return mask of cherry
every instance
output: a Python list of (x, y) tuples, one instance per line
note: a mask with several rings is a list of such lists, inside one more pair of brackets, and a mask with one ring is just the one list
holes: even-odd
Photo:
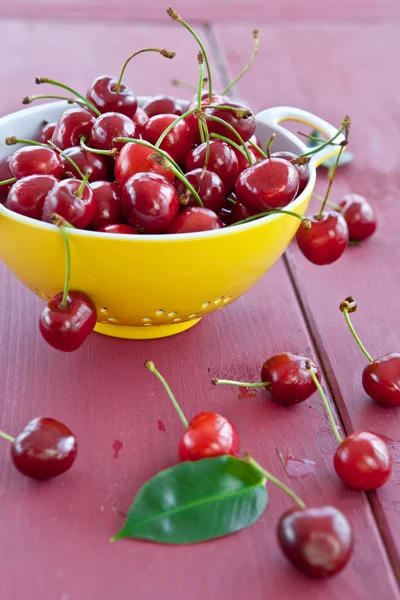
[(115, 164), (115, 178), (117, 182), (121, 187), (125, 185), (129, 178), (138, 173), (151, 172), (164, 176), (171, 184), (175, 178), (174, 173), (168, 169), (157, 163), (150, 157), (154, 155), (154, 149), (135, 143), (126, 143), (123, 147), (116, 159)]
[(117, 223), (108, 225), (102, 227), (97, 230), (99, 232), (117, 234), (121, 234), (128, 235), (137, 234), (137, 231), (130, 226), (126, 224), (118, 224)]
[[(13, 178), (12, 174), (9, 167), (9, 162), (10, 156), (0, 160), (0, 181), (5, 181)], [(14, 183), (11, 183), (7, 185), (0, 185), (0, 202), (3, 202), (7, 197), (8, 193)]]
[(143, 128), (149, 117), (147, 115), (144, 110), (139, 107), (138, 107), (132, 119), (136, 127), (137, 134), (141, 134), (143, 130)]
[(232, 205), (231, 214), (231, 218), (230, 223), (235, 223), (241, 221), (257, 214), (258, 213), (249, 209), (244, 205), (240, 202), (236, 201), (236, 203)]
[(130, 88), (121, 82), (118, 92), (116, 91), (118, 80), (112, 76), (102, 75), (94, 80), (90, 86), (86, 94), (86, 98), (91, 101), (98, 110), (102, 113), (115, 112), (123, 114), (132, 119), (135, 116), (137, 108), (137, 98)]
[[(217, 92), (213, 90), (212, 94), (212, 98), (210, 102), (209, 95), (209, 90), (204, 90), (201, 95), (201, 105), (206, 106), (210, 104), (223, 104), (229, 101), (230, 99)], [(196, 93), (189, 102), (188, 110), (189, 110), (198, 106), (198, 97)]]
[[(205, 208), (209, 209), (215, 212), (219, 212), (224, 204), (225, 198), (225, 191), (223, 183), (217, 174), (211, 171), (200, 169), (196, 169), (185, 174), (187, 179), (195, 189), (199, 195), (203, 203)], [(198, 206), (196, 199), (188, 192), (186, 187), (180, 179), (175, 179), (175, 186), (182, 202), (187, 206)]]
[(75, 178), (81, 174), (85, 175), (89, 174), (89, 182), (94, 182), (99, 180), (103, 180), (107, 178), (108, 170), (106, 159), (101, 155), (90, 152), (87, 151), (78, 146), (65, 149), (64, 153), (70, 157), (78, 167), (80, 171), (80, 174), (62, 155), (61, 157), (64, 167), (65, 172), (71, 172)]
[(83, 343), (94, 328), (96, 324), (97, 318), (96, 308), (91, 300), (85, 293), (78, 291), (69, 291), (65, 302), (63, 305), (63, 293), (59, 293), (48, 302), (40, 317), (39, 324), (40, 332), (47, 343), (55, 349), (65, 352), (69, 352), (77, 350)]
[(288, 205), (296, 196), (299, 188), (299, 176), (295, 167), (289, 162), (280, 158), (268, 158), (246, 169), (240, 173), (236, 182), (235, 189), (238, 200), (256, 213), (284, 207)]
[[(264, 156), (256, 149), (250, 144), (246, 141), (246, 146), (252, 160), (253, 164), (258, 162), (264, 159)], [(247, 159), (242, 152), (238, 151), (239, 150), (234, 149), (239, 165), (239, 173), (246, 169), (250, 166), (250, 164)]]
[(297, 241), (300, 248), (305, 257), (314, 264), (321, 265), (331, 264), (341, 257), (348, 245), (349, 235), (347, 224), (342, 215), (336, 212), (330, 211), (328, 212), (323, 212), (321, 216), (319, 214), (308, 217), (311, 222), (311, 228), (307, 229), (301, 226), (299, 228), (296, 235)]
[(38, 142), (45, 144), (47, 144), (48, 141), (52, 139), (57, 124), (56, 122), (52, 122), (50, 123), (44, 123), (40, 131), (38, 138)]
[(64, 168), (59, 155), (53, 150), (47, 147), (34, 145), (21, 148), (14, 153), (10, 158), (9, 163), (9, 168), (13, 176), (18, 179), (32, 175), (52, 175), (58, 179), (62, 176)]
[(91, 221), (91, 228), (104, 231), (104, 227), (108, 227), (116, 225), (122, 220), (122, 206), (119, 188), (113, 183), (106, 181), (96, 181), (90, 185), (94, 195), (96, 205), (95, 214)]
[(49, 191), (58, 183), (58, 179), (51, 175), (30, 175), (19, 180), (14, 184), (9, 193), (6, 203), (7, 208), (17, 213), (34, 219), (41, 220), (44, 202)]
[(73, 108), (65, 111), (58, 121), (52, 137), (52, 142), (62, 150), (64, 150), (73, 146), (79, 146), (80, 138), (83, 136), (89, 140), (91, 132), (96, 119), (94, 114), (84, 108), (78, 107), (80, 108)]
[(179, 213), (172, 222), (166, 232), (169, 234), (181, 234), (199, 232), (220, 229), (223, 227), (223, 223), (216, 214), (216, 213), (206, 208), (197, 206), (195, 207), (190, 207)]
[(157, 234), (165, 232), (173, 221), (179, 210), (180, 205), (178, 195), (173, 185), (166, 180), (163, 176), (153, 173), (138, 173), (130, 178), (126, 183), (122, 192), (122, 204), (124, 213), (132, 227), (142, 233)]
[(346, 221), (348, 227), (350, 240), (361, 241), (365, 240), (375, 232), (377, 225), (376, 216), (372, 207), (363, 196), (356, 194), (348, 194), (343, 197), (339, 204), (340, 207), (342, 207), (341, 214)]
[(133, 138), (137, 137), (136, 126), (130, 118), (122, 114), (115, 112), (109, 112), (103, 114), (96, 119), (93, 125), (91, 132), (90, 140), (93, 147), (100, 150), (110, 150), (114, 148), (122, 148), (125, 142), (114, 142), (114, 138), (119, 137), (124, 137)]
[[(176, 122), (175, 126), (171, 129), (161, 143), (160, 148), (166, 152), (178, 163), (182, 163), (186, 155), (191, 149), (193, 145), (193, 136), (184, 119)], [(151, 117), (145, 124), (142, 131), (142, 138), (153, 144), (156, 144), (161, 135), (167, 127), (177, 120), (177, 116), (172, 114), (162, 114)]]
[(75, 179), (66, 179), (55, 185), (47, 195), (44, 202), (42, 220), (46, 222), (52, 222), (52, 216), (55, 213), (61, 216), (73, 226), (80, 229), (84, 229), (90, 224), (96, 213), (96, 202), (93, 191), (86, 183)]
[(330, 577), (341, 571), (347, 563), (353, 550), (353, 534), (351, 526), (343, 513), (333, 506), (323, 506), (312, 508), (295, 508), (283, 514), (279, 521), (277, 529), (278, 542), (283, 552), (290, 562), (303, 573), (313, 578), (320, 579)]
[[(233, 188), (239, 172), (239, 166), (237, 158), (234, 151), (231, 146), (225, 142), (218, 140), (211, 140), (209, 146), (209, 158), (207, 170), (214, 172), (220, 177), (224, 185), (226, 193), (229, 193)], [(195, 169), (204, 167), (206, 156), (206, 143), (203, 143), (186, 155), (185, 162), (185, 172), (192, 171)]]
[(374, 490), (380, 487), (386, 483), (390, 477), (392, 472), (392, 460), (387, 446), (384, 441), (374, 434), (369, 432), (362, 431), (354, 433), (341, 442), (335, 454), (334, 461), (334, 465), (337, 475), (349, 486), (361, 490)]
[[(251, 138), (255, 132), (256, 128), (256, 120), (254, 114), (249, 111), (239, 104), (231, 101), (227, 102), (223, 102), (222, 106), (228, 106), (239, 111), (247, 111), (247, 116), (241, 117), (234, 111), (221, 109), (218, 104), (216, 107), (205, 109), (205, 115), (217, 118), (230, 125), (241, 137), (244, 142), (245, 142)], [(214, 133), (228, 138), (237, 143), (238, 143), (238, 138), (227, 126), (222, 123), (207, 119), (208, 128), (210, 133)]]
[(143, 107), (143, 110), (147, 115), (150, 118), (154, 116), (159, 115), (171, 114), (179, 116), (183, 114), (181, 103), (175, 98), (170, 96), (165, 95), (153, 96)]
[[(309, 170), (307, 164), (294, 164), (295, 167), (298, 173), (299, 177), (299, 184), (298, 195), (300, 195), (305, 188), (308, 182), (309, 176)], [(290, 152), (284, 151), (276, 152), (271, 154), (272, 157), (281, 158), (290, 161), (297, 159), (299, 157), (295, 154)]]
[(22, 474), (38, 480), (44, 480), (62, 474), (72, 466), (77, 454), (77, 444), (73, 433), (62, 423), (54, 419), (41, 417), (33, 419), (15, 439), (12, 443), (11, 454), (14, 465)]

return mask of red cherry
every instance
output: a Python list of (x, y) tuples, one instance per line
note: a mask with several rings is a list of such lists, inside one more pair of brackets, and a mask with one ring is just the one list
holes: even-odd
[[(298, 173), (299, 177), (299, 186), (298, 195), (300, 195), (305, 188), (308, 182), (309, 176), (309, 170), (307, 164), (303, 165), (294, 165)], [(291, 161), (298, 158), (296, 154), (289, 152), (283, 151), (272, 153), (272, 157), (282, 158), (286, 160)]]
[(52, 137), (52, 142), (62, 150), (64, 150), (73, 146), (79, 146), (80, 139), (83, 135), (87, 139), (89, 139), (93, 125), (96, 119), (95, 115), (88, 110), (78, 107), (80, 108), (73, 108), (65, 111), (58, 121)]
[[(247, 159), (243, 154), (243, 153), (235, 149), (234, 151), (238, 160), (239, 166), (239, 173), (246, 169), (250, 166), (250, 164)], [(253, 164), (265, 159), (250, 143), (246, 142), (246, 146), (252, 160)]]
[(286, 160), (278, 158), (270, 158), (262, 161), (241, 172), (236, 182), (235, 191), (239, 201), (256, 213), (285, 207), (296, 197), (299, 185), (299, 177), (296, 168)]
[(173, 185), (166, 180), (163, 176), (153, 173), (138, 173), (130, 178), (125, 185), (122, 192), (122, 203), (125, 216), (134, 229), (142, 233), (157, 234), (165, 232), (177, 214), (180, 207), (178, 195)]
[(18, 179), (32, 175), (52, 175), (59, 179), (63, 173), (63, 165), (58, 154), (50, 148), (39, 146), (25, 146), (16, 151), (10, 158), (9, 163), (9, 168), (13, 176)]
[[(224, 204), (225, 198), (225, 189), (223, 183), (216, 173), (207, 170), (203, 172), (203, 169), (195, 169), (185, 175), (190, 184), (192, 185), (199, 195), (205, 207), (215, 212), (219, 212)], [(187, 190), (186, 186), (178, 179), (176, 179), (175, 184), (179, 197), (184, 196), (190, 200), (186, 206), (198, 206), (196, 200), (192, 195), (186, 196)]]
[[(186, 121), (189, 128), (193, 136), (193, 139), (196, 144), (200, 144), (200, 138), (198, 121), (198, 117), (193, 113), (186, 117)], [(219, 94), (213, 92), (213, 98), (211, 102), (213, 104), (224, 104), (224, 98)], [(202, 93), (201, 105), (202, 107), (206, 106), (210, 104), (209, 97), (209, 93), (210, 92), (206, 91)], [(196, 94), (189, 103), (188, 110), (198, 107), (198, 100)], [(230, 101), (227, 98), (226, 101)]]
[(109, 227), (118, 224), (122, 219), (122, 206), (119, 188), (113, 183), (106, 181), (96, 181), (90, 185), (93, 192), (96, 204), (95, 214), (91, 222), (91, 228), (98, 230), (103, 230), (105, 226)]
[(187, 430), (182, 437), (179, 444), (179, 456), (181, 461), (194, 461), (224, 455), (238, 456), (239, 450), (239, 437), (233, 425), (227, 419), (220, 415), (215, 413), (201, 412), (192, 419)]
[(348, 244), (348, 228), (345, 219), (336, 211), (323, 212), (321, 219), (319, 219), (317, 214), (307, 218), (311, 221), (311, 228), (307, 229), (300, 225), (296, 235), (297, 241), (300, 248), (305, 257), (313, 263), (319, 265), (323, 265), (330, 264), (339, 259), (344, 252)]
[(341, 214), (344, 218), (348, 226), (349, 233), (349, 237), (351, 240), (362, 241), (368, 238), (375, 232), (377, 225), (376, 216), (372, 207), (363, 196), (356, 194), (348, 194), (343, 197), (339, 204), (342, 208)]
[(93, 148), (104, 150), (109, 150), (115, 148), (122, 148), (125, 142), (114, 142), (114, 138), (119, 137), (137, 138), (136, 126), (130, 118), (120, 113), (113, 112), (109, 112), (103, 114), (96, 119), (92, 127), (90, 141)]
[(63, 217), (69, 223), (75, 227), (81, 229), (86, 228), (91, 222), (95, 215), (96, 209), (96, 201), (92, 189), (87, 185), (84, 186), (82, 194), (77, 196), (78, 191), (81, 186), (82, 182), (76, 179), (66, 179), (55, 185), (47, 195), (43, 207), (43, 211), (42, 220), (46, 222), (52, 222), (52, 215), (55, 213)]
[(246, 219), (257, 214), (257, 212), (249, 209), (242, 203), (237, 201), (235, 204), (232, 204), (231, 217), (230, 223), (236, 223)]
[(44, 480), (62, 474), (72, 466), (77, 454), (77, 444), (73, 433), (62, 423), (54, 419), (41, 417), (34, 419), (28, 423), (24, 430), (16, 437), (11, 447), (11, 454), (14, 465), (22, 474), (38, 480)]
[[(172, 158), (178, 163), (182, 163), (186, 155), (191, 149), (193, 145), (193, 137), (191, 132), (187, 125), (185, 120), (181, 120), (174, 126), (161, 143), (160, 148), (171, 155)], [(143, 127), (142, 134), (142, 138), (154, 145), (166, 128), (177, 119), (177, 116), (172, 114), (160, 114), (150, 118)]]
[[(210, 144), (209, 160), (207, 170), (215, 172), (220, 178), (224, 185), (227, 194), (231, 191), (236, 181), (239, 171), (238, 161), (234, 151), (228, 144), (219, 140), (212, 140)], [(185, 172), (204, 167), (206, 155), (206, 143), (203, 143), (186, 155), (185, 162)]]
[(115, 92), (118, 80), (112, 76), (102, 75), (95, 79), (90, 86), (86, 94), (86, 98), (102, 113), (114, 112), (121, 113), (132, 119), (136, 113), (137, 107), (137, 98), (130, 88), (121, 82), (121, 84), (118, 92)]
[[(9, 167), (9, 162), (10, 156), (0, 160), (0, 181), (3, 181), (14, 178), (12, 174)], [(8, 193), (11, 188), (13, 184), (11, 184), (0, 186), (0, 202), (4, 202), (6, 200)]]
[(182, 108), (180, 102), (176, 98), (169, 96), (163, 95), (152, 97), (143, 107), (144, 112), (146, 113), (149, 118), (158, 115), (173, 114), (179, 116), (183, 114)]
[(279, 521), (277, 530), (278, 542), (283, 552), (292, 564), (304, 574), (316, 579), (328, 578), (336, 574), (344, 568), (348, 561), (353, 549), (353, 534), (351, 526), (343, 513), (333, 506), (324, 506), (316, 508), (293, 509), (283, 514)]
[(374, 490), (380, 487), (386, 483), (390, 477), (392, 472), (392, 460), (387, 446), (384, 441), (372, 433), (363, 431), (352, 434), (342, 441), (335, 454), (334, 461), (334, 465), (337, 475), (349, 486), (359, 490)]
[(96, 308), (90, 298), (82, 292), (78, 291), (70, 291), (68, 294), (66, 307), (62, 305), (63, 293), (59, 293), (48, 302), (40, 317), (39, 324), (40, 332), (47, 343), (55, 349), (65, 352), (69, 352), (77, 350), (83, 343), (94, 328), (96, 324), (97, 318)]
[[(64, 151), (76, 164), (82, 173), (86, 176), (90, 171), (89, 181), (92, 182), (106, 179), (108, 172), (107, 163), (104, 156), (83, 150), (80, 146), (73, 146), (75, 147), (68, 148)], [(79, 173), (75, 169), (64, 157), (60, 156), (63, 163), (65, 172), (69, 172), (73, 174), (74, 177), (79, 177)]]
[(101, 227), (97, 231), (99, 232), (117, 234), (124, 234), (128, 235), (137, 234), (137, 231), (128, 225), (124, 224), (112, 224)]
[(9, 193), (6, 204), (7, 208), (17, 213), (34, 219), (41, 220), (44, 202), (48, 192), (59, 182), (56, 178), (50, 175), (32, 175), (19, 180), (14, 184)]
[(130, 177), (138, 173), (151, 172), (164, 176), (171, 184), (175, 178), (174, 173), (155, 162), (150, 157), (155, 153), (153, 149), (134, 143), (127, 143), (122, 149), (116, 159), (115, 164), (115, 178), (118, 184), (123, 187)]
[(42, 127), (39, 134), (38, 138), (38, 142), (45, 144), (50, 140), (52, 140), (55, 128), (57, 124), (56, 122), (53, 122), (49, 123), (45, 123)]
[(136, 127), (137, 134), (141, 134), (143, 130), (143, 128), (149, 117), (148, 116), (144, 111), (144, 110), (139, 107), (138, 107), (133, 118), (132, 119)]
[[(233, 127), (241, 136), (244, 142), (248, 141), (253, 135), (256, 129), (256, 120), (253, 113), (246, 118), (238, 118), (235, 112), (221, 109), (217, 106), (214, 108), (205, 108), (205, 114), (219, 118)], [(226, 137), (237, 143), (238, 143), (238, 139), (230, 129), (224, 125), (215, 121), (207, 120), (208, 129), (210, 133), (215, 133)], [(224, 101), (219, 105), (228, 106), (240, 110), (248, 110), (239, 104), (231, 101)]]
[(321, 376), (318, 366), (311, 360), (308, 357), (293, 353), (286, 352), (274, 356), (267, 360), (263, 365), (261, 372), (261, 381), (270, 385), (266, 388), (279, 403), (286, 406), (299, 403), (306, 400), (317, 390), (307, 366), (307, 362), (310, 362), (318, 380), (321, 381)]
[[(209, 90), (204, 90), (201, 95), (201, 105), (216, 104), (223, 104), (225, 101), (229, 103), (230, 99), (213, 90), (212, 93), (212, 101), (209, 100)], [(196, 107), (198, 104), (198, 98), (196, 93), (189, 102), (188, 109), (189, 110)]]
[(198, 207), (190, 207), (178, 214), (172, 222), (166, 233), (171, 234), (182, 234), (206, 231), (220, 229), (223, 227), (223, 223), (216, 214), (216, 213), (208, 209), (197, 206)]
[(393, 407), (400, 406), (400, 353), (389, 353), (371, 362), (364, 368), (362, 376), (362, 382), (365, 392), (374, 400), (380, 404)]

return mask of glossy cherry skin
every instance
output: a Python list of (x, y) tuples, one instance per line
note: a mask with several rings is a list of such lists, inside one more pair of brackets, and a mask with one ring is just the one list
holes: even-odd
[(62, 474), (70, 468), (74, 462), (77, 452), (77, 444), (73, 433), (62, 423), (54, 419), (41, 417), (31, 420), (24, 429), (15, 439), (11, 447), (11, 454), (14, 465), (22, 474), (37, 480), (44, 480)]
[(52, 122), (50, 123), (45, 123), (42, 127), (39, 134), (37, 141), (44, 144), (47, 144), (50, 139), (51, 141), (57, 124), (56, 122)]
[(104, 233), (117, 234), (130, 235), (137, 234), (137, 231), (130, 226), (126, 224), (111, 224), (100, 228), (96, 231)]
[(57, 178), (61, 177), (63, 173), (63, 165), (59, 156), (55, 151), (50, 148), (39, 146), (25, 146), (16, 151), (10, 158), (9, 163), (9, 168), (13, 176), (18, 179), (32, 175), (52, 175)]
[(283, 514), (279, 521), (277, 529), (278, 542), (283, 552), (290, 562), (300, 571), (311, 578), (320, 579), (331, 577), (341, 571), (347, 563), (352, 553), (354, 541), (352, 527), (343, 513), (335, 507), (329, 506), (300, 509), (293, 509)]
[[(308, 165), (307, 164), (303, 165), (294, 165), (298, 173), (299, 177), (299, 184), (298, 195), (302, 193), (306, 186), (308, 182), (309, 178), (309, 172)], [(295, 154), (290, 152), (283, 151), (272, 153), (272, 157), (282, 158), (286, 160), (291, 161), (296, 159), (299, 157)]]
[(171, 184), (175, 178), (174, 173), (155, 162), (150, 157), (155, 153), (153, 149), (134, 143), (126, 143), (117, 157), (115, 163), (115, 178), (119, 186), (123, 187), (130, 177), (138, 173), (152, 172), (164, 176)]
[(144, 110), (139, 107), (138, 107), (132, 119), (136, 127), (137, 134), (141, 134), (143, 130), (143, 128), (145, 124), (149, 118), (147, 114), (144, 111)]
[(352, 434), (343, 440), (336, 451), (334, 459), (334, 465), (337, 475), (350, 487), (360, 490), (374, 490), (380, 487), (386, 483), (390, 477), (392, 472), (392, 460), (387, 446), (383, 440), (374, 434), (366, 431), (360, 431)]
[(37, 220), (41, 220), (42, 216), (44, 202), (46, 197), (49, 192), (59, 181), (54, 177), (50, 175), (31, 175), (17, 181), (10, 190), (6, 203), (7, 208), (17, 213)]
[(59, 293), (48, 302), (41, 315), (39, 321), (39, 328), (43, 337), (48, 344), (59, 351), (68, 352), (75, 351), (81, 346), (88, 336), (93, 330), (96, 324), (97, 316), (96, 308), (91, 300), (85, 293), (78, 291), (69, 291), (66, 307), (62, 306), (63, 293)]
[(73, 146), (79, 146), (81, 136), (83, 136), (88, 140), (90, 136), (93, 125), (96, 119), (95, 115), (90, 111), (80, 107), (78, 108), (72, 108), (65, 111), (58, 121), (53, 134), (52, 140), (54, 144), (62, 150), (64, 150)]
[(246, 219), (257, 214), (258, 213), (248, 208), (242, 203), (237, 201), (235, 204), (232, 204), (231, 217), (231, 222), (232, 224)]
[(175, 98), (170, 96), (162, 95), (151, 97), (151, 99), (143, 106), (144, 113), (145, 112), (149, 118), (157, 115), (166, 114), (171, 114), (179, 116), (183, 114), (181, 103)]
[[(161, 143), (160, 148), (166, 152), (179, 164), (183, 163), (185, 156), (193, 148), (193, 136), (185, 120), (180, 120), (167, 135)], [(143, 127), (142, 134), (143, 139), (153, 144), (157, 142), (160, 136), (168, 126), (176, 120), (178, 116), (171, 114), (156, 115), (150, 118)]]
[[(219, 118), (233, 127), (241, 136), (244, 142), (248, 141), (253, 135), (256, 129), (256, 120), (254, 114), (246, 118), (238, 118), (235, 112), (221, 109), (217, 107), (213, 108), (205, 108), (205, 114)], [(218, 134), (228, 138), (239, 144), (237, 136), (226, 126), (220, 123), (209, 120), (207, 121), (209, 132)], [(241, 105), (231, 101), (224, 101), (219, 105), (228, 106), (241, 110), (245, 109)]]
[(114, 142), (114, 138), (119, 137), (135, 138), (138, 137), (135, 124), (133, 122), (130, 118), (120, 113), (112, 112), (107, 112), (98, 117), (93, 125), (91, 133), (90, 142), (93, 148), (103, 150), (110, 150), (114, 148), (121, 149), (126, 142)]
[(372, 207), (363, 196), (356, 194), (349, 194), (344, 196), (339, 204), (342, 207), (341, 214), (345, 219), (348, 226), (350, 240), (361, 241), (365, 240), (373, 234), (377, 227), (377, 222), (375, 213)]
[(96, 204), (96, 208), (94, 216), (91, 221), (91, 228), (98, 230), (106, 226), (109, 226), (120, 223), (122, 219), (122, 205), (120, 195), (120, 190), (115, 184), (108, 181), (96, 181), (90, 185), (93, 192)]
[(223, 228), (223, 223), (217, 215), (216, 213), (208, 209), (197, 206), (198, 207), (189, 207), (178, 214), (172, 222), (166, 233), (171, 234), (183, 234), (207, 231)]
[(293, 165), (284, 159), (278, 158), (266, 159), (246, 169), (239, 174), (235, 187), (235, 192), (239, 201), (252, 210), (259, 212), (282, 208), (288, 205), (296, 197), (299, 186), (299, 177), (297, 171)]
[(187, 430), (182, 437), (179, 444), (179, 456), (181, 461), (193, 461), (225, 455), (238, 456), (240, 446), (238, 434), (232, 423), (222, 416), (216, 413), (201, 412), (192, 419)]
[(311, 363), (314, 373), (320, 382), (321, 376), (318, 366), (310, 358), (299, 354), (286, 352), (274, 356), (267, 360), (263, 365), (261, 372), (261, 381), (270, 384), (266, 388), (279, 403), (286, 406), (299, 403), (306, 400), (316, 391), (316, 387), (312, 378), (307, 368), (307, 362)]
[(390, 407), (396, 407), (400, 406), (400, 353), (389, 353), (377, 359), (370, 363), (364, 368), (362, 376), (362, 384), (365, 391), (370, 397), (378, 403)]
[[(12, 174), (9, 167), (9, 162), (10, 156), (0, 160), (0, 181), (4, 181), (13, 178)], [(0, 186), (0, 202), (4, 202), (6, 200), (8, 193), (11, 188), (13, 184), (6, 185)]]
[[(187, 179), (197, 192), (205, 207), (215, 212), (219, 212), (224, 204), (225, 198), (225, 189), (223, 183), (216, 173), (207, 170), (203, 172), (203, 169), (196, 169), (185, 174)], [(196, 199), (191, 195), (187, 197), (187, 187), (177, 178), (174, 183), (180, 198), (185, 197), (189, 202), (184, 206), (198, 206)]]
[(343, 216), (336, 212), (331, 211), (323, 213), (322, 218), (318, 220), (318, 214), (307, 218), (311, 221), (311, 229), (305, 229), (301, 224), (297, 232), (296, 236), (299, 247), (306, 258), (311, 262), (318, 265), (325, 265), (333, 263), (341, 257), (348, 245), (349, 237), (347, 224)]
[[(239, 173), (246, 169), (250, 166), (250, 164), (247, 159), (243, 154), (243, 153), (235, 149), (234, 150), (238, 160), (239, 166)], [(252, 160), (253, 164), (265, 159), (264, 157), (246, 141), (246, 146)]]
[(86, 94), (86, 98), (102, 113), (113, 112), (121, 113), (132, 119), (137, 111), (137, 98), (130, 88), (122, 82), (118, 92), (115, 91), (118, 81), (115, 77), (103, 75), (95, 79), (90, 86)]
[(66, 179), (55, 185), (47, 195), (43, 207), (42, 220), (46, 222), (51, 222), (51, 216), (55, 213), (61, 216), (73, 226), (80, 229), (84, 229), (90, 224), (96, 213), (96, 201), (92, 190), (89, 185), (85, 185), (83, 192), (79, 197), (76, 195), (82, 182), (76, 179)]
[[(210, 142), (210, 148), (209, 161), (207, 166), (207, 170), (215, 172), (223, 182), (226, 193), (230, 192), (234, 186), (239, 172), (239, 164), (234, 150), (225, 142), (218, 140), (214, 140)], [(185, 171), (188, 172), (198, 168), (202, 168), (205, 164), (206, 152), (206, 145), (204, 142), (187, 154), (185, 160)]]
[(178, 212), (180, 207), (178, 195), (173, 185), (166, 180), (163, 176), (153, 173), (138, 173), (130, 178), (125, 185), (122, 192), (122, 199), (123, 211), (125, 216), (134, 229), (141, 233), (152, 234), (157, 234), (165, 232), (173, 221)]
[[(81, 172), (85, 175), (90, 171), (91, 173), (89, 178), (89, 182), (107, 179), (108, 167), (104, 156), (83, 150), (80, 146), (74, 146), (65, 150), (65, 152), (77, 165)], [(70, 173), (75, 177), (79, 177), (79, 173), (75, 169), (64, 157), (60, 156), (63, 163), (65, 172)]]

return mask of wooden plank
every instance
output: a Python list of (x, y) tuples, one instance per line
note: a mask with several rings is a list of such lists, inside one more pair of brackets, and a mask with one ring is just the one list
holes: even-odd
[[(400, 250), (397, 221), (399, 188), (397, 150), (400, 140), (398, 121), (399, 88), (395, 57), (399, 48), (399, 26), (392, 24), (374, 26), (348, 25), (262, 27), (261, 35), (265, 42), (252, 72), (238, 87), (238, 92), (255, 100), (254, 105), (257, 110), (269, 105), (288, 104), (308, 109), (337, 124), (347, 112), (352, 116), (351, 148), (357, 157), (352, 165), (340, 172), (333, 189), (332, 201), (339, 200), (343, 193), (355, 192), (365, 195), (378, 210), (379, 228), (375, 236), (362, 247), (349, 249), (341, 260), (329, 267), (319, 268), (308, 263), (294, 243), (288, 254), (289, 265), (343, 418), (348, 431), (363, 429), (371, 430), (388, 441), (394, 460), (394, 473), (392, 481), (370, 497), (397, 567), (400, 561), (399, 541), (400, 519), (398, 488), (398, 466), (400, 427), (397, 410), (388, 410), (368, 400), (362, 389), (360, 376), (365, 361), (346, 328), (343, 317), (338, 308), (340, 301), (350, 294), (357, 298), (360, 306), (354, 320), (360, 335), (373, 356), (399, 350), (400, 330), (398, 326), (400, 287), (398, 275), (398, 258)], [(247, 52), (234, 42), (248, 35), (246, 27), (218, 28), (217, 35), (233, 74), (246, 61)], [(279, 47), (279, 59), (268, 60), (268, 53)], [(325, 188), (326, 182), (322, 176), (317, 187), (321, 193)], [(323, 52), (322, 48), (330, 48), (330, 54)]]

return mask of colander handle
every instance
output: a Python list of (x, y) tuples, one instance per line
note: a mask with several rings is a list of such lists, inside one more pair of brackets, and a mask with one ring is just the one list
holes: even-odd
[[(269, 125), (273, 128), (279, 128), (282, 135), (297, 144), (299, 143), (299, 138), (280, 125), (281, 122), (288, 120), (302, 123), (307, 125), (314, 129), (316, 129), (325, 135), (330, 139), (337, 133), (338, 129), (319, 117), (307, 111), (298, 108), (290, 107), (272, 107), (257, 114), (257, 119)], [(312, 166), (317, 167), (328, 158), (338, 153), (340, 148), (339, 146), (329, 145), (312, 155), (310, 163)], [(345, 139), (341, 133), (334, 142), (339, 143)], [(306, 146), (304, 146), (306, 152)]]

